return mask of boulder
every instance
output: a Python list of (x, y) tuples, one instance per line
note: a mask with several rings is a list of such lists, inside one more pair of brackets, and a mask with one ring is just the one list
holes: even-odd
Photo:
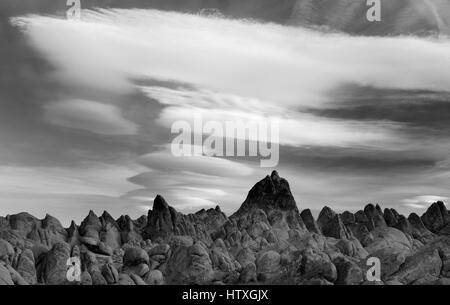
[(405, 262), (402, 267), (399, 271), (392, 275), (392, 279), (400, 282), (404, 284), (410, 284), (426, 276), (432, 276), (436, 277), (440, 275), (442, 266), (442, 262), (437, 249), (426, 249), (406, 258)]
[(354, 236), (359, 240), (361, 244), (365, 247), (372, 243), (374, 241), (374, 237), (373, 235), (368, 229), (365, 224), (361, 223), (356, 223), (352, 224), (349, 224), (346, 226), (348, 229), (352, 234)]
[(42, 263), (41, 271), (39, 277), (43, 283), (53, 285), (57, 285), (67, 283), (66, 274), (67, 266), (67, 262), (70, 257), (70, 246), (66, 243), (61, 242), (53, 245), (52, 249), (47, 253)]
[(440, 201), (433, 203), (421, 217), (423, 223), (427, 229), (434, 233), (438, 233), (442, 229), (448, 224), (450, 223), (450, 216), (446, 207), (444, 203)]
[(119, 273), (119, 278), (118, 285), (136, 285), (132, 278), (127, 274), (125, 274), (121, 273), (120, 275)]
[(13, 278), (12, 280), (10, 272), (8, 269), (4, 264), (5, 263), (0, 262), (0, 285), (14, 285)]
[(371, 231), (376, 228), (381, 227), (386, 227), (387, 225), (385, 221), (384, 216), (379, 205), (374, 206), (373, 204), (368, 204), (364, 209), (364, 213), (366, 214), (368, 221), (366, 225), (368, 227), (369, 231)]
[(104, 278), (108, 284), (114, 284), (118, 282), (119, 280), (119, 274), (117, 270), (113, 264), (109, 263), (102, 266), (101, 273)]
[(386, 227), (379, 227), (371, 232), (374, 237), (374, 241), (365, 248), (369, 254), (375, 253), (376, 251), (383, 250), (395, 252), (403, 252), (407, 255), (411, 252), (413, 248), (412, 239), (407, 237), (403, 232), (395, 228), (384, 226)]
[(20, 255), (18, 261), (17, 260), (16, 270), (28, 284), (33, 285), (37, 283), (37, 276), (35, 266), (35, 262), (33, 252), (29, 249), (25, 249)]
[(79, 229), (80, 234), (85, 238), (88, 238), (93, 241), (91, 243), (95, 245), (100, 241), (99, 234), (100, 231), (102, 227), (100, 220), (95, 213), (91, 210), (88, 215), (82, 222)]
[(149, 257), (146, 251), (140, 248), (136, 247), (129, 247), (125, 249), (125, 253), (123, 257), (123, 262), (125, 266), (134, 266), (138, 265), (142, 263), (147, 264), (149, 263)]
[(298, 269), (299, 275), (304, 279), (313, 279), (322, 278), (328, 281), (333, 282), (337, 279), (337, 270), (328, 255), (316, 249), (310, 247), (303, 252), (302, 257), (301, 264)]
[(395, 227), (397, 225), (398, 221), (398, 220), (394, 211), (391, 209), (386, 208), (385, 210), (384, 208), (384, 218), (387, 225), (391, 227)]
[(341, 219), (341, 217), (328, 207), (324, 207), (320, 213), (317, 222), (319, 227), (321, 231), (325, 236), (339, 239), (344, 238), (349, 238), (352, 236), (350, 232), (344, 225)]
[(18, 285), (22, 286), (29, 285), (27, 281), (25, 281), (21, 275), (13, 268), (9, 265), (6, 266), (10, 273), (11, 277), (14, 283), (14, 285)]
[(41, 227), (41, 221), (35, 217), (27, 213), (21, 213), (13, 215), (8, 215), (7, 218), (9, 222), (10, 226), (11, 229), (20, 232), (23, 237), (27, 236), (34, 228), (38, 228)]
[(380, 272), (381, 270), (381, 279), (384, 280), (388, 279), (391, 275), (397, 272), (404, 263), (409, 252), (403, 249), (389, 248), (384, 249), (382, 248), (370, 254), (370, 257), (375, 257), (380, 259), (381, 267)]
[(144, 280), (145, 281), (147, 285), (163, 285), (164, 283), (164, 277), (161, 271), (159, 270), (151, 270), (145, 275)]
[(213, 269), (211, 260), (204, 244), (200, 242), (196, 242), (195, 244), (189, 247), (180, 246), (174, 250), (172, 255), (167, 264), (169, 277), (169, 282), (188, 284), (202, 284), (210, 282), (213, 278)]
[(142, 277), (147, 273), (151, 270), (150, 269), (148, 265), (144, 263), (141, 263), (137, 265), (124, 265), (122, 269), (121, 268), (121, 273), (130, 274), (128, 275), (135, 274), (139, 276)]
[(259, 274), (263, 274), (267, 277), (268, 277), (279, 272), (280, 264), (280, 254), (272, 250), (269, 251), (265, 252), (258, 257), (256, 261), (257, 272), (259, 276)]
[(344, 225), (347, 225), (356, 223), (356, 219), (354, 214), (348, 211), (344, 211), (341, 215), (342, 223), (343, 221)]
[(87, 270), (83, 271), (82, 271), (80, 278), (81, 278), (80, 284), (83, 285), (88, 285), (86, 286), (92, 285), (92, 280), (91, 276)]
[(108, 283), (105, 278), (104, 278), (100, 269), (98, 266), (93, 265), (91, 266), (90, 266), (88, 270), (92, 280), (92, 285), (99, 286), (109, 285), (108, 284)]
[(121, 234), (119, 226), (113, 218), (108, 212), (104, 211), (99, 219), (101, 224), (101, 230), (99, 234), (100, 240), (105, 246), (105, 248), (110, 249), (111, 253), (115, 249), (120, 247), (122, 243)]
[(340, 252), (350, 257), (353, 257), (359, 259), (363, 259), (367, 257), (368, 253), (363, 247), (359, 241), (359, 240), (353, 237), (349, 238), (351, 239), (341, 239), (336, 243), (336, 247), (340, 250)]
[(139, 227), (135, 225), (134, 221), (127, 215), (123, 216), (121, 216), (117, 221), (118, 226), (119, 224), (122, 245), (123, 244), (127, 244), (126, 243), (134, 245), (136, 245), (142, 241), (143, 239), (140, 233), (140, 231)]
[(412, 226), (406, 217), (402, 215), (401, 214), (398, 218), (397, 225), (396, 223), (395, 227), (404, 233), (412, 237), (413, 235), (413, 228)]
[(13, 246), (7, 241), (2, 239), (0, 239), (0, 261), (2, 261), (6, 263), (8, 263), (12, 262), (13, 257), (15, 253)]
[(244, 284), (252, 282), (257, 282), (257, 268), (255, 264), (253, 263), (248, 263), (243, 269), (240, 274), (239, 281), (240, 282)]
[(56, 243), (61, 242), (66, 242), (68, 238), (68, 234), (59, 221), (59, 220), (54, 217), (47, 214), (43, 220), (41, 221), (40, 226), (33, 227), (30, 233), (28, 233), (27, 238), (31, 240), (39, 243), (45, 245), (50, 248)]
[(417, 239), (424, 243), (427, 243), (434, 239), (434, 234), (426, 228), (422, 220), (417, 214), (413, 213), (412, 213), (408, 216), (408, 220), (411, 226), (412, 230), (412, 234), (413, 238)]
[(239, 262), (242, 267), (246, 267), (248, 264), (252, 264), (255, 263), (256, 259), (256, 257), (253, 251), (248, 248), (242, 248), (236, 256), (236, 260)]
[(344, 256), (340, 256), (333, 260), (333, 264), (336, 266), (337, 274), (337, 278), (335, 284), (342, 285), (358, 285), (364, 281), (364, 273), (362, 269), (358, 265), (358, 264)]
[(136, 286), (137, 285), (147, 285), (145, 281), (139, 276), (135, 274), (131, 273), (133, 274), (129, 274), (130, 278), (132, 279)]
[(301, 212), (301, 216), (304, 223), (309, 232), (319, 234), (321, 234), (320, 230), (310, 210), (311, 209), (306, 209)]
[(214, 246), (210, 251), (210, 257), (214, 268), (215, 268), (226, 273), (230, 273), (240, 269), (241, 265), (233, 258), (227, 250), (226, 247), (222, 247)]

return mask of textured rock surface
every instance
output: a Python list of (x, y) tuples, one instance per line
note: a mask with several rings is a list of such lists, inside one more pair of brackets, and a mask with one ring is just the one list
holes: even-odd
[[(412, 213), (407, 218), (393, 209), (382, 209), (379, 205), (368, 204), (361, 211), (337, 213), (328, 207), (323, 208), (315, 220), (312, 211), (305, 209), (300, 213), (287, 182), (275, 171), (254, 186), (237, 212), (228, 217), (217, 207), (187, 215), (176, 211), (160, 194), (155, 198), (152, 210), (146, 215), (134, 220), (125, 214), (116, 220), (106, 211), (99, 217), (91, 210), (79, 226), (74, 221), (65, 229), (57, 219), (49, 215), (41, 220), (25, 213), (0, 218), (0, 284), (8, 285), (47, 284), (75, 284), (66, 278), (69, 257), (80, 260), (80, 285), (235, 284), (300, 284), (309, 285), (426, 284), (449, 285), (450, 271), (450, 216), (443, 202), (434, 203), (422, 216)], [(374, 283), (366, 279), (368, 268), (366, 262), (369, 257), (377, 257), (381, 263), (381, 281)]]

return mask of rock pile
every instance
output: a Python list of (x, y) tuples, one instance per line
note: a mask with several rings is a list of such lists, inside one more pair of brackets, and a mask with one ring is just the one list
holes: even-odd
[[(79, 226), (74, 222), (65, 229), (57, 219), (49, 215), (41, 220), (25, 213), (0, 217), (0, 284), (12, 285), (59, 284), (103, 285), (220, 284), (239, 284), (254, 283), (277, 284), (349, 285), (370, 284), (366, 276), (368, 268), (366, 262), (369, 257), (377, 257), (381, 263), (381, 277), (376, 284), (450, 284), (450, 216), (444, 202), (433, 203), (421, 217), (413, 213), (406, 218), (393, 209), (383, 209), (378, 205), (368, 204), (364, 209), (356, 212), (337, 213), (328, 207), (324, 207), (316, 220), (310, 210), (299, 211), (287, 181), (275, 171), (254, 186), (237, 212), (228, 217), (218, 207), (186, 215), (174, 210), (160, 194), (154, 199), (153, 207), (146, 216), (133, 220), (128, 216), (121, 216), (116, 220), (105, 211), (99, 218), (92, 210)], [(68, 262), (80, 261), (80, 281), (70, 281), (67, 275)]]

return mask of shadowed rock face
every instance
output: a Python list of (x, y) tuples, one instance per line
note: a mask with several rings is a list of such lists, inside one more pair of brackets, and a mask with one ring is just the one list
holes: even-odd
[(280, 178), (277, 172), (273, 171), (271, 175), (266, 176), (263, 180), (260, 181), (250, 190), (246, 199), (239, 209), (235, 214), (236, 215), (242, 214), (252, 209), (262, 209), (266, 214), (275, 209), (283, 211), (298, 211), (297, 205), (290, 191), (289, 183), (284, 178)]
[[(105, 211), (99, 218), (92, 210), (78, 227), (73, 221), (68, 229), (63, 228), (57, 219), (49, 215), (41, 220), (25, 213), (0, 218), (0, 284), (18, 285), (35, 284), (73, 284), (94, 285), (117, 284), (123, 285), (192, 284), (241, 284), (252, 283), (275, 284), (364, 284), (368, 257), (378, 257), (382, 264), (381, 280), (386, 283), (418, 284), (429, 283), (442, 284), (449, 283), (450, 271), (450, 236), (448, 211), (442, 202), (435, 203), (420, 217), (414, 213), (406, 217), (391, 209), (382, 210), (379, 205), (368, 204), (364, 209), (354, 213), (347, 211), (340, 214), (325, 206), (316, 221), (308, 208), (300, 213), (287, 182), (274, 171), (251, 189), (245, 201), (236, 213), (228, 217), (217, 207), (187, 215), (174, 210), (160, 194), (155, 198), (152, 210), (135, 221), (125, 214), (116, 220)], [(81, 262), (80, 282), (71, 282), (66, 278), (68, 258), (77, 259)]]
[(427, 210), (421, 218), (425, 227), (429, 229), (432, 233), (437, 233), (440, 231), (445, 229), (450, 223), (450, 216), (446, 207), (443, 202), (439, 201), (432, 204)]
[(158, 194), (154, 200), (153, 209), (148, 211), (147, 221), (147, 225), (145, 229), (144, 228), (145, 237), (152, 239), (158, 237), (165, 237), (172, 234), (176, 231), (177, 227), (177, 212), (171, 207), (167, 203), (163, 197)]

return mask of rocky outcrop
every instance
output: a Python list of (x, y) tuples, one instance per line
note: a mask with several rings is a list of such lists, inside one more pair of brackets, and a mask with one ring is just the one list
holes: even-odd
[(436, 281), (441, 272), (442, 262), (437, 249), (430, 248), (432, 249), (426, 249), (415, 254), (407, 258), (401, 269), (399, 271), (392, 275), (393, 279), (400, 282), (404, 284), (411, 284), (425, 278), (433, 277)]
[(271, 175), (266, 176), (263, 180), (259, 181), (249, 192), (247, 198), (235, 214), (241, 214), (251, 209), (257, 208), (258, 209), (262, 209), (266, 214), (272, 210), (276, 209), (286, 211), (294, 210), (298, 211), (297, 205), (291, 193), (289, 183), (284, 178), (280, 178), (277, 172), (273, 171)]
[[(382, 209), (379, 205), (370, 204), (355, 213), (347, 211), (340, 214), (327, 207), (323, 208), (316, 219), (308, 208), (300, 213), (290, 190), (288, 182), (275, 171), (254, 185), (239, 210), (228, 218), (219, 207), (204, 209), (192, 214), (181, 214), (161, 196), (157, 196), (148, 214), (133, 220), (127, 214), (115, 219), (106, 211), (99, 217), (91, 210), (79, 226), (73, 221), (66, 230), (57, 219), (49, 215), (41, 220), (25, 213), (0, 218), (0, 284), (13, 285), (58, 284), (106, 285), (217, 284), (248, 284), (360, 285), (373, 283), (366, 279), (368, 258), (380, 259), (381, 280), (375, 284), (445, 284), (450, 282), (450, 232), (448, 211), (442, 202), (435, 203), (420, 217), (412, 212), (407, 218), (393, 209)], [(74, 259), (80, 262), (80, 281), (71, 282), (67, 277), (68, 264)]]
[(37, 277), (35, 265), (35, 261), (33, 252), (29, 249), (24, 249), (19, 256), (17, 263), (15, 267), (17, 271), (23, 278), (28, 284), (33, 285), (37, 283)]
[(309, 232), (313, 233), (320, 234), (321, 232), (310, 210), (311, 209), (306, 209), (301, 212), (301, 217), (305, 225)]
[(64, 243), (56, 243), (52, 248), (38, 264), (38, 278), (40, 282), (47, 284), (54, 285), (63, 284), (67, 282), (66, 274), (67, 270), (67, 262), (70, 257), (70, 248), (68, 244)]
[(174, 235), (186, 235), (191, 236), (204, 242), (210, 244), (212, 241), (210, 237), (211, 232), (226, 221), (225, 215), (221, 212), (220, 208), (212, 209), (205, 211), (201, 211), (195, 214), (184, 215), (176, 211), (173, 207), (169, 206), (165, 199), (158, 194), (154, 200), (153, 209), (148, 212), (146, 228), (145, 226), (142, 234), (144, 239), (149, 239), (154, 240), (159, 238), (166, 239)]
[(439, 201), (432, 204), (422, 216), (421, 219), (423, 223), (427, 229), (434, 233), (438, 233), (446, 228), (450, 223), (450, 216), (448, 211), (446, 207), (443, 202)]
[(361, 284), (364, 280), (365, 275), (362, 269), (357, 263), (350, 259), (344, 256), (340, 256), (333, 260), (334, 265), (336, 266), (337, 272), (337, 277), (336, 284), (341, 285), (357, 285)]
[(429, 242), (435, 238), (435, 236), (432, 232), (427, 229), (423, 223), (421, 218), (415, 213), (411, 213), (408, 217), (408, 220), (411, 225), (413, 238), (417, 239), (423, 243), (425, 243)]
[(173, 254), (168, 263), (168, 276), (170, 280), (176, 283), (191, 284), (198, 284), (210, 282), (213, 278), (213, 271), (212, 262), (209, 256), (206, 246), (200, 242), (198, 242), (191, 246), (179, 245), (173, 252)]
[(332, 210), (328, 207), (324, 207), (320, 213), (317, 221), (320, 229), (323, 234), (328, 237), (331, 237), (339, 239), (344, 238), (348, 239), (352, 237), (351, 232), (347, 228), (342, 221), (341, 216), (337, 214)]

